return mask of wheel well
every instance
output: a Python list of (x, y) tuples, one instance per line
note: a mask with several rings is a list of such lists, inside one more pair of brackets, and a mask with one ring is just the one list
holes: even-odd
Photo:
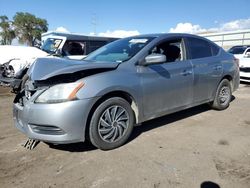
[(122, 91), (115, 91), (108, 93), (104, 95), (98, 100), (96, 102), (92, 107), (88, 115), (87, 121), (86, 124), (85, 137), (86, 135), (88, 139), (89, 137), (89, 127), (92, 116), (97, 107), (103, 102), (108, 99), (114, 97), (120, 97), (127, 101), (130, 104), (135, 116), (136, 122), (137, 124), (138, 122), (138, 107), (134, 99), (129, 93)]
[(226, 79), (230, 81), (232, 81), (232, 77), (229, 75), (224, 76), (221, 80)]
[(233, 86), (232, 80), (233, 80), (232, 76), (228, 75), (225, 75), (221, 80), (221, 82), (224, 78), (225, 79), (229, 80), (231, 88), (232, 90)]

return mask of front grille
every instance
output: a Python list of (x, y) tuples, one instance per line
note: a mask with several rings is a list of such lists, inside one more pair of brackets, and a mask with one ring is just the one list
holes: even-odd
[(241, 67), (240, 70), (242, 72), (250, 72), (250, 67)]
[(246, 80), (250, 80), (250, 77), (245, 77), (241, 76), (240, 78)]
[(61, 129), (59, 127), (48, 125), (43, 125), (29, 124), (30, 128), (35, 132), (40, 134), (53, 135), (62, 135), (66, 133)]

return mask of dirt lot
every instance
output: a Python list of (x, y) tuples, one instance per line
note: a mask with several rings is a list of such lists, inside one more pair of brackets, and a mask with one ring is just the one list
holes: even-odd
[[(21, 146), (28, 139), (14, 127), (12, 119), (12, 101), (14, 96), (5, 88), (0, 88), (0, 187), (73, 187), (89, 187), (94, 188), (103, 187), (107, 188), (128, 187), (159, 188), (163, 187), (204, 188), (208, 187), (213, 188), (250, 188), (250, 85), (241, 84), (240, 89), (234, 93), (235, 98), (228, 109), (224, 111), (212, 111), (205, 105), (197, 107), (147, 122), (134, 129), (133, 135), (129, 142), (124, 146), (112, 151), (102, 151), (94, 148), (88, 143), (50, 146), (42, 142), (33, 150), (27, 150)], [(208, 181), (212, 183), (203, 183)]]

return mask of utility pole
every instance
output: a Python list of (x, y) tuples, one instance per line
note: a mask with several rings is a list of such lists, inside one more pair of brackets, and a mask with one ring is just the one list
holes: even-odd
[(94, 32), (94, 36), (98, 35), (97, 34), (96, 32), (97, 22), (96, 14), (95, 12), (92, 16), (91, 25), (93, 26)]

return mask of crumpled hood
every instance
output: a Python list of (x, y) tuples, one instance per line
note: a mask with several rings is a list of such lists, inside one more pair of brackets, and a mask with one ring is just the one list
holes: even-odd
[(57, 58), (53, 57), (54, 58), (38, 58), (35, 63), (33, 63), (28, 72), (28, 74), (31, 80), (36, 81), (42, 81), (56, 76), (63, 75), (72, 74), (78, 72), (91, 70), (98, 69), (105, 69), (110, 70), (115, 69), (118, 67), (119, 63), (98, 62), (94, 63), (89, 61), (70, 60), (61, 58)]

